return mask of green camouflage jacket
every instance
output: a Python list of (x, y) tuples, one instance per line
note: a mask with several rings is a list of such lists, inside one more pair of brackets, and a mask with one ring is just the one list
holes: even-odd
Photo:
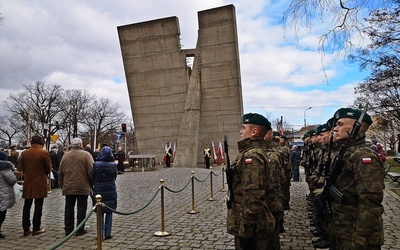
[(359, 137), (350, 143), (345, 153), (344, 158), (345, 162), (343, 168), (334, 185), (343, 195), (340, 204), (336, 201), (332, 202), (332, 212), (333, 210), (332, 224), (329, 231), (335, 238), (351, 240), (352, 244), (352, 249), (360, 249), (370, 244), (377, 245), (382, 245), (384, 241), (382, 216), (384, 209), (382, 205), (384, 184), (384, 170), (383, 165), (378, 156), (375, 155), (365, 141), (365, 137)]
[(268, 206), (266, 195), (266, 189), (270, 186), (271, 172), (268, 167), (268, 159), (265, 152), (265, 144), (263, 140), (254, 140), (246, 139), (238, 142), (239, 154), (232, 165), (233, 169), (233, 200), (231, 209), (228, 209), (227, 222), (227, 232), (233, 235), (245, 238), (255, 237), (260, 239), (268, 237), (275, 229), (275, 220)]

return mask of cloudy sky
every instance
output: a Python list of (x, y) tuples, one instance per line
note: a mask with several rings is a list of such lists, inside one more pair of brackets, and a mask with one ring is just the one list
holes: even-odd
[(366, 74), (358, 71), (358, 67), (344, 62), (334, 53), (323, 57), (318, 52), (318, 36), (327, 29), (327, 23), (322, 22), (312, 30), (307, 29), (299, 30), (297, 39), (293, 28), (289, 27), (285, 29), (282, 24), (283, 11), (288, 7), (289, 0), (238, 0), (234, 1), (216, 0), (149, 0), (145, 1), (133, 0), (71, 0), (65, 1), (43, 0), (28, 1), (24, 0), (0, 0), (0, 12), (4, 17), (0, 30), (0, 101), (5, 100), (9, 94), (22, 91), (22, 86), (41, 80), (51, 84), (61, 85), (65, 89), (87, 89), (98, 97), (108, 98), (120, 105), (122, 110), (130, 115), (130, 107), (117, 30), (118, 26), (173, 16), (179, 18), (183, 48), (195, 48), (198, 25), (196, 12), (229, 4), (235, 4), (237, 18), (241, 71), (244, 106), (244, 112), (256, 112), (266, 115), (273, 121), (283, 115), (284, 121), (298, 129), (304, 124), (304, 113), (308, 124), (325, 123), (336, 109), (353, 104), (354, 95), (353, 87), (364, 78)]

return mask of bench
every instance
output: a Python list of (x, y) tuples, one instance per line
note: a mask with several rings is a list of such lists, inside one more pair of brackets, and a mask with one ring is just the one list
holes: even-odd
[(395, 182), (399, 185), (397, 186), (400, 186), (400, 183), (398, 179), (400, 178), (400, 173), (392, 172), (388, 172), (388, 174), (389, 178), (393, 181), (391, 183)]

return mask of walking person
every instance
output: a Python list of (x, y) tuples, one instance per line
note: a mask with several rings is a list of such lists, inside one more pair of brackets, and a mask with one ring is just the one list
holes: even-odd
[[(41, 220), (44, 200), (47, 196), (48, 192), (48, 187), (47, 183), (51, 168), (51, 160), (48, 152), (42, 148), (43, 146), (43, 137), (36, 135), (31, 138), (31, 147), (21, 153), (20, 162), (24, 174), (23, 191), (22, 198), (25, 198), (24, 202), (22, 220), (22, 226), (24, 231), (23, 235), (27, 236), (31, 234), (36, 235), (46, 232), (45, 228), (41, 228)], [(35, 199), (34, 213), (32, 222), (33, 226), (32, 231), (30, 228), (31, 224), (30, 217), (30, 212), (33, 201)]]
[(300, 153), (298, 150), (298, 149), (297, 145), (293, 145), (292, 149), (290, 153), (290, 162), (292, 167), (293, 181), (299, 181), (300, 179), (299, 167), (300, 163)]
[[(99, 155), (97, 161), (93, 165), (93, 194), (95, 196), (98, 194), (102, 196), (101, 202), (111, 208), (115, 210), (117, 206), (117, 191), (115, 182), (117, 175), (117, 166), (114, 160), (114, 156), (110, 147), (106, 146), (100, 150)], [(101, 227), (102, 237), (107, 240), (112, 238), (112, 218), (113, 214), (111, 210), (106, 207), (101, 207), (101, 220), (102, 222)]]
[[(75, 219), (74, 212), (75, 204), (77, 204), (77, 226), (85, 219), (87, 208), (88, 196), (90, 195), (92, 188), (92, 170), (94, 161), (90, 153), (84, 150), (82, 146), (82, 140), (79, 138), (74, 138), (71, 142), (71, 149), (65, 153), (61, 161), (59, 171), (59, 185), (62, 190), (62, 194), (65, 195), (65, 204), (64, 225), (65, 235), (69, 235), (74, 229), (74, 223)], [(87, 232), (84, 225), (77, 231), (76, 236), (85, 235)]]
[[(17, 179), (13, 172), (14, 168), (13, 164), (8, 161), (8, 155), (4, 152), (0, 150), (0, 229), (6, 217), (7, 209), (11, 208), (15, 203), (15, 196), (13, 186), (17, 183)], [(1, 232), (0, 234), (0, 239), (5, 237)]]

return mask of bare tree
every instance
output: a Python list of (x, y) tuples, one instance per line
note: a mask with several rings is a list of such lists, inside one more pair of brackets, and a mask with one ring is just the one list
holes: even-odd
[(101, 98), (90, 103), (90, 109), (86, 109), (85, 114), (85, 118), (82, 123), (86, 126), (88, 132), (88, 136), (93, 137), (93, 140), (99, 143), (106, 143), (111, 146), (113, 144), (113, 140), (110, 138), (115, 138), (115, 134), (120, 128), (120, 124), (126, 120), (127, 120), (126, 115), (120, 111), (120, 105), (113, 103), (108, 99)]
[(14, 95), (11, 94), (7, 100), (3, 102), (3, 107), (13, 115), (20, 116), (27, 125), (30, 126), (32, 132), (43, 135), (46, 139), (47, 147), (49, 144), (49, 138), (52, 120), (60, 113), (60, 105), (61, 101), (60, 96), (63, 91), (59, 85), (47, 85), (42, 81), (38, 81), (29, 85), (24, 85), (24, 91), (18, 94)]
[(62, 113), (59, 117), (61, 119), (59, 123), (61, 127), (69, 131), (67, 137), (70, 141), (70, 136), (72, 131), (72, 137), (78, 137), (78, 126), (84, 119), (85, 114), (87, 109), (90, 109), (89, 104), (95, 97), (95, 95), (90, 95), (88, 90), (84, 90), (66, 90), (62, 98), (63, 99), (61, 107)]
[(337, 0), (292, 0), (290, 5), (284, 13), (284, 20), (285, 26), (292, 26), (296, 32), (301, 27), (305, 27), (311, 29), (318, 23), (328, 24), (328, 28), (326, 32), (321, 35), (319, 41), (319, 50), (324, 53), (329, 52), (342, 52), (346, 54), (354, 47), (352, 40), (355, 37), (359, 39), (363, 36), (362, 30), (364, 26), (364, 18), (371, 12), (377, 9), (390, 6), (399, 1), (397, 0)]
[(15, 136), (19, 133), (20, 133), (23, 128), (21, 128), (21, 124), (18, 120), (16, 116), (8, 115), (4, 115), (6, 116), (0, 116), (0, 120), (2, 121), (0, 124), (0, 140), (4, 141), (6, 145), (9, 149), (15, 140)]

